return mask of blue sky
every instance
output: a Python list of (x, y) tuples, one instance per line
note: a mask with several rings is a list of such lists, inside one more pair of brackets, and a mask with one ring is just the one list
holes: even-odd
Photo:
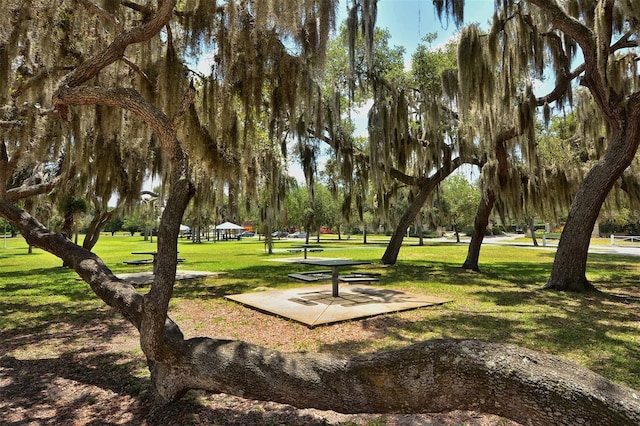
[[(437, 46), (442, 44), (457, 33), (458, 29), (451, 20), (448, 24), (445, 18), (441, 23), (436, 14), (431, 0), (379, 0), (376, 26), (380, 28), (387, 28), (392, 36), (391, 45), (404, 46), (406, 49), (406, 54), (409, 58), (424, 36), (430, 33), (438, 33), (438, 38), (433, 44)], [(465, 24), (477, 22), (484, 26), (489, 20), (494, 10), (494, 0), (466, 0), (464, 12)], [(339, 8), (338, 23), (342, 22), (346, 17), (346, 9), (351, 0), (341, 0)]]

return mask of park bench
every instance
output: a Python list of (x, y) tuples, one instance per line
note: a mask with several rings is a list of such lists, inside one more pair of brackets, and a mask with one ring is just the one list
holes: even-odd
[(310, 252), (321, 252), (324, 250), (320, 248), (311, 248), (307, 250)]
[(288, 249), (289, 252), (294, 253), (300, 253), (304, 250), (300, 249)]

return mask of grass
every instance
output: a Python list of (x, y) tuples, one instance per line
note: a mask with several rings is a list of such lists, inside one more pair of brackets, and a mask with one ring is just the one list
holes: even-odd
[[(379, 286), (449, 298), (454, 301), (435, 309), (424, 309), (386, 316), (382, 337), (348, 344), (315, 342), (315, 333), (309, 331), (309, 342), (299, 342), (300, 348), (314, 347), (324, 351), (340, 353), (362, 353), (399, 348), (422, 340), (442, 337), (483, 339), (514, 344), (553, 354), (591, 369), (614, 381), (640, 390), (640, 290), (640, 267), (635, 257), (593, 254), (589, 256), (588, 277), (603, 293), (583, 295), (540, 290), (551, 270), (554, 253), (550, 249), (486, 244), (481, 253), (481, 273), (460, 270), (467, 248), (465, 244), (427, 242), (426, 246), (416, 246), (416, 239), (406, 239), (396, 266), (374, 265), (374, 270), (383, 274)], [(60, 267), (60, 260), (38, 249), (30, 255), (22, 238), (7, 239), (7, 249), (0, 247), (0, 335), (7, 332), (18, 333), (96, 320), (111, 314), (83, 282), (77, 280), (73, 272)], [(220, 304), (231, 303), (221, 297), (227, 294), (251, 291), (258, 287), (282, 288), (300, 285), (292, 280), (282, 279), (289, 273), (299, 271), (301, 265), (267, 261), (277, 257), (292, 257), (285, 249), (301, 241), (277, 240), (273, 255), (266, 254), (264, 242), (253, 237), (241, 241), (192, 243), (188, 240), (179, 241), (180, 256), (186, 259), (182, 269), (227, 272), (220, 277), (199, 281), (197, 285), (176, 286), (172, 306), (195, 299), (213, 313)], [(117, 273), (151, 270), (151, 266), (127, 266), (122, 261), (141, 257), (130, 252), (153, 249), (155, 244), (143, 241), (141, 237), (111, 236), (105, 233), (94, 250)], [(385, 250), (386, 237), (369, 237), (370, 244), (363, 246), (357, 238), (339, 241), (333, 236), (323, 237), (321, 257), (346, 257), (377, 262)], [(226, 320), (215, 316), (214, 321)]]

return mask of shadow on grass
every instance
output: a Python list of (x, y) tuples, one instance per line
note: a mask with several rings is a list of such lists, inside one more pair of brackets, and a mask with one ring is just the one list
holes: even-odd
[(75, 272), (66, 268), (55, 267), (29, 270), (28, 272), (11, 272), (3, 275), (0, 290), (4, 295), (0, 304), (0, 329), (6, 332), (15, 328), (28, 329), (34, 327), (40, 329), (56, 324), (75, 323), (84, 323), (105, 314), (98, 311), (105, 308), (104, 302), (99, 299), (85, 282), (80, 280)]

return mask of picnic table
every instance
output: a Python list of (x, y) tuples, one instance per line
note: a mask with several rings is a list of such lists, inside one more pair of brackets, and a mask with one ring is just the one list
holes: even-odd
[(340, 282), (366, 282), (377, 281), (377, 278), (373, 276), (369, 276), (353, 274), (348, 276), (339, 276), (339, 269), (346, 266), (353, 266), (369, 264), (371, 262), (346, 259), (309, 259), (300, 263), (317, 266), (331, 267), (332, 295), (334, 297), (338, 297), (339, 293), (338, 288)]
[[(131, 254), (138, 255), (148, 255), (152, 256), (152, 259), (140, 259), (134, 260), (124, 261), (125, 264), (136, 265), (153, 264), (153, 272), (155, 275), (157, 265), (156, 261), (157, 251), (136, 251)], [(185, 258), (178, 258), (177, 263), (184, 262)]]
[(304, 252), (304, 259), (307, 259), (307, 256), (308, 252), (322, 252), (323, 250), (319, 245), (315, 244), (301, 244), (293, 246), (291, 249), (288, 249), (289, 252), (296, 253)]

